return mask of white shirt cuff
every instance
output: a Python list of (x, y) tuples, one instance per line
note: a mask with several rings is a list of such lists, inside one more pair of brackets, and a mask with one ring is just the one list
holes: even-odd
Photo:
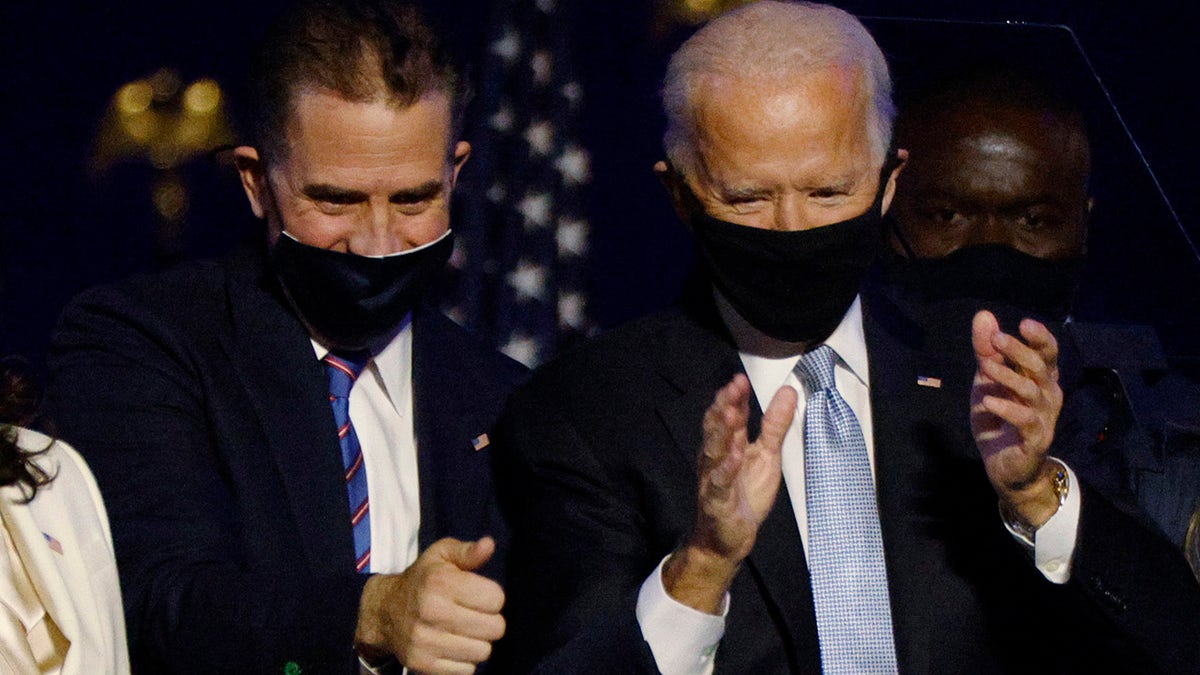
[(1050, 519), (1035, 531), (1033, 541), (1016, 531), (1005, 522), (1006, 529), (1028, 549), (1032, 550), (1035, 565), (1047, 580), (1057, 584), (1064, 584), (1069, 581), (1072, 561), (1077, 538), (1077, 532), (1081, 508), (1081, 491), (1076, 475), (1065, 463), (1055, 459), (1067, 471), (1069, 488), (1065, 501)]
[(678, 602), (667, 593), (661, 579), (665, 557), (642, 585), (637, 598), (636, 617), (643, 637), (649, 644), (659, 671), (664, 675), (710, 675), (713, 671), (715, 653), (723, 636), (729, 605), (729, 594), (724, 597), (720, 617), (702, 612)]
[(359, 670), (359, 675), (388, 675), (394, 673), (407, 673), (406, 669), (399, 668), (397, 662), (394, 658), (390, 658), (382, 663), (372, 666), (360, 655), (358, 656)]

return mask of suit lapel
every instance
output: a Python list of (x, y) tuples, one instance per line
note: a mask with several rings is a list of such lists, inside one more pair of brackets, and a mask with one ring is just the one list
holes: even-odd
[[(888, 574), (898, 661), (902, 673), (928, 673), (931, 667), (930, 656), (937, 612), (926, 606), (935, 601), (926, 587), (940, 566), (944, 554), (931, 536), (945, 525), (938, 520), (937, 494), (947, 492), (937, 488), (955, 484), (932, 458), (936, 447), (956, 453), (971, 452), (967, 413), (970, 380), (963, 382), (963, 373), (935, 360), (923, 360), (908, 338), (920, 338), (893, 304), (879, 296), (864, 298), (864, 325), (869, 357), (877, 494)], [(917, 377), (936, 378), (937, 387), (928, 378), (920, 385)]]
[[(7, 486), (0, 489), (0, 515), (22, 560), (13, 564), (22, 564), (31, 580), (45, 611), (69, 643), (80, 649), (88, 649), (80, 621), (79, 611), (84, 611), (97, 606), (90, 584), (90, 577), (65, 506), (57, 504), (57, 494), (53, 495), (44, 487), (38, 496), (39, 503), (27, 505), (17, 503), (23, 498), (19, 488)], [(49, 533), (56, 539), (63, 553), (52, 551), (44, 532)], [(59, 508), (47, 508), (52, 501)], [(35, 508), (39, 515), (35, 519)]]
[[(747, 572), (763, 594), (770, 615), (781, 621), (780, 636), (788, 652), (787, 661), (800, 672), (816, 672), (820, 669), (811, 591), (808, 584), (808, 571), (791, 501), (785, 485), (781, 485), (777, 499), (761, 528), (756, 543), (747, 560)], [(703, 440), (701, 421), (717, 390), (743, 369), (740, 359), (723, 327), (711, 316), (701, 313), (700, 323), (689, 322), (684, 330), (667, 331), (663, 351), (657, 358), (660, 374), (681, 392), (679, 397), (661, 402), (657, 411), (676, 444), (676, 450), (685, 456), (687, 466), (693, 467)], [(751, 396), (750, 437), (757, 437), (762, 414), (756, 398)]]
[(233, 337), (226, 346), (237, 375), (245, 387), (270, 446), (290, 504), (292, 519), (299, 531), (311, 570), (340, 571), (352, 568), (354, 558), (352, 537), (345, 499), (340, 453), (328, 398), (328, 384), (323, 368), (316, 358), (307, 331), (284, 306), (275, 282), (265, 271), (261, 261), (237, 260), (242, 265), (232, 270), (228, 301), (232, 312)]
[[(659, 374), (679, 392), (678, 397), (663, 400), (658, 407), (658, 414), (670, 433), (687, 466), (693, 467), (703, 439), (701, 421), (718, 390), (730, 381), (734, 375), (744, 371), (736, 351), (712, 309), (708, 311), (699, 311), (700, 321), (692, 320), (691, 314), (678, 318), (681, 324), (678, 329), (664, 331), (659, 353), (653, 356)], [(751, 425), (757, 425), (758, 420), (752, 412)]]
[[(490, 464), (487, 460), (487, 434), (492, 412), (485, 403), (500, 400), (501, 393), (482, 373), (487, 365), (480, 362), (473, 346), (435, 309), (420, 307), (413, 313), (413, 343), (414, 432), (417, 439), (421, 511), (419, 538), (422, 550), (443, 535), (467, 538), (500, 533), (483, 531), (491, 493)], [(479, 486), (465, 491), (462, 486)]]

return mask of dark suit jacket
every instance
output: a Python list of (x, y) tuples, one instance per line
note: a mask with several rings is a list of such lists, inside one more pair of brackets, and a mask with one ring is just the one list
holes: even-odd
[[(323, 365), (315, 358), (306, 329), (286, 307), (260, 252), (245, 250), (223, 261), (194, 263), (83, 294), (66, 309), (55, 336), (51, 358), (51, 413), (62, 436), (79, 449), (95, 472), (112, 522), (135, 668), (145, 672), (282, 672), (293, 662), (304, 672), (355, 672), (352, 643), (361, 591), (367, 577), (354, 573), (352, 535), (346, 508), (343, 472)], [(476, 453), (471, 441), (489, 429), (521, 367), (481, 346), (434, 310), (417, 310), (413, 322), (413, 369), (415, 429), (419, 455), (422, 549), (443, 535), (469, 539), (488, 534), (506, 538), (494, 501), (486, 451)]]
[[(1190, 519), (1200, 493), (1200, 383), (1185, 371), (1172, 367), (1152, 327), (1049, 320), (1044, 323), (1058, 339), (1060, 383), (1066, 396), (1056, 432), (1055, 455), (1068, 462), (1075, 472), (1110, 499), (1182, 548)], [(1011, 333), (1028, 312), (1003, 303), (965, 298), (930, 299), (900, 283), (889, 283), (881, 270), (868, 287), (898, 307), (926, 372), (941, 375), (946, 389), (968, 394), (975, 367), (970, 335), (971, 318), (980, 308), (988, 307)], [(966, 408), (958, 409), (960, 427), (966, 424)]]
[[(996, 502), (968, 430), (945, 421), (965, 419), (966, 399), (916, 384), (924, 366), (909, 341), (913, 332), (885, 302), (866, 297), (863, 308), (870, 367), (878, 493), (900, 668), (905, 673), (1196, 671), (1200, 663), (1195, 635), (1200, 628), (1200, 594), (1184, 562), (1171, 548), (1083, 486), (1083, 510), (1071, 583), (1061, 587), (1047, 582), (1000, 522)], [(513, 397), (499, 430), (502, 502), (512, 511), (515, 538), (508, 590), (509, 632), (497, 658), (517, 673), (540, 661), (542, 672), (655, 672), (653, 661), (633, 615), (637, 587), (691, 529), (696, 499), (695, 453), (701, 445), (701, 419), (716, 390), (741, 370), (740, 358), (708, 300), (697, 307), (637, 322), (547, 366)], [(725, 635), (716, 657), (716, 673), (819, 673), (819, 651), (803, 550), (786, 487), (761, 529), (755, 547), (733, 583)]]

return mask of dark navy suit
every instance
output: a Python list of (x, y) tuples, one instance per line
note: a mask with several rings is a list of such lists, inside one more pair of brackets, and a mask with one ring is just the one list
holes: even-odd
[[(355, 672), (352, 642), (365, 575), (355, 574), (342, 464), (328, 394), (328, 381), (302, 324), (287, 307), (261, 250), (249, 248), (221, 261), (191, 263), (159, 275), (140, 277), (81, 295), (64, 311), (49, 358), (52, 375), (51, 413), (61, 435), (81, 451), (97, 476), (112, 523), (135, 669), (144, 672), (286, 672)], [(471, 441), (489, 429), (522, 367), (480, 346), (436, 311), (417, 309), (413, 318), (413, 387), (421, 505), (420, 548), (446, 535), (469, 539), (488, 534), (507, 539), (495, 505), (486, 449), (477, 453)]]
[[(967, 426), (965, 390), (949, 382), (942, 389), (917, 385), (918, 375), (934, 376), (917, 348), (918, 330), (883, 298), (864, 296), (864, 327), (868, 348), (878, 496), (900, 672), (909, 673), (1199, 672), (1200, 593), (1181, 555), (1084, 485), (1082, 512), (1072, 578), (1064, 587), (1048, 582), (1001, 523), (994, 494)], [(743, 368), (706, 292), (684, 309), (647, 319), (613, 332), (543, 368), (512, 398), (499, 432), (502, 502), (512, 513), (514, 544), (508, 591), (509, 631), (497, 657), (516, 673), (535, 667), (550, 673), (655, 672), (653, 658), (635, 620), (635, 596), (642, 581), (691, 529), (696, 501), (695, 453), (701, 446), (701, 419), (716, 390)], [(725, 634), (715, 660), (715, 673), (819, 673), (819, 650), (804, 551), (785, 486), (733, 584)], [(753, 410), (751, 434), (762, 415)]]

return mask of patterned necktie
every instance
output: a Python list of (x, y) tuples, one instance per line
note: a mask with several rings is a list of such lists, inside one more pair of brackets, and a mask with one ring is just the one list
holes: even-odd
[(808, 392), (803, 433), (808, 537), (808, 556), (823, 672), (833, 674), (895, 673), (897, 668), (880, 524), (866, 444), (857, 418), (834, 386), (835, 351), (826, 344), (804, 355), (794, 370)]
[(356, 559), (356, 572), (370, 572), (370, 521), (367, 477), (361, 447), (349, 416), (349, 398), (352, 387), (371, 356), (365, 352), (329, 353), (324, 359), (329, 379), (329, 398), (335, 419), (345, 474)]

